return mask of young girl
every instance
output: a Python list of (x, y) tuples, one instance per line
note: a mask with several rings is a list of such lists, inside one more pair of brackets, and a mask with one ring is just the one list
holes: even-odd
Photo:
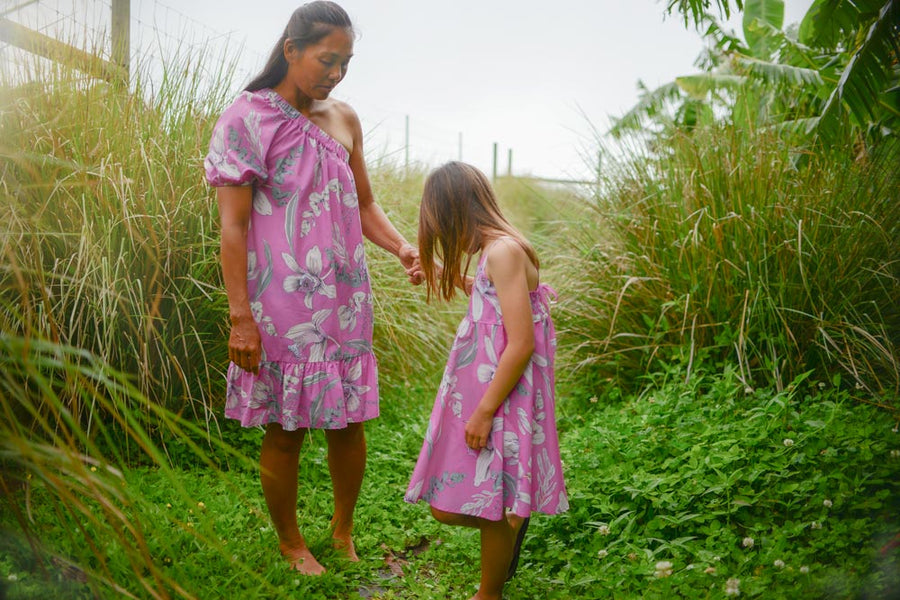
[[(479, 590), (471, 600), (500, 599), (503, 586), (515, 573), (522, 541), (532, 511), (555, 514), (568, 510), (568, 502), (563, 480), (554, 415), (554, 376), (555, 332), (549, 311), (550, 286), (539, 283), (538, 260), (533, 248), (502, 215), (488, 180), (478, 169), (464, 163), (451, 162), (432, 172), (426, 181), (420, 210), (419, 237), (420, 260), (430, 299), (433, 294), (449, 301), (458, 287), (472, 294), (468, 311), (458, 329), (429, 422), (427, 433), (405, 498), (407, 502), (427, 501), (435, 518), (443, 523), (480, 529), (481, 544), (481, 576)], [(474, 280), (466, 275), (474, 254), (480, 253)]]

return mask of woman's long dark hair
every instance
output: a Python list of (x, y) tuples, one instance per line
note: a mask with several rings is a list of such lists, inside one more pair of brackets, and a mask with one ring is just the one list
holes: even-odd
[(347, 13), (338, 4), (325, 0), (317, 0), (303, 5), (294, 11), (284, 32), (275, 46), (263, 70), (244, 89), (251, 92), (278, 85), (285, 77), (288, 65), (284, 55), (284, 42), (290, 38), (299, 50), (324, 38), (336, 27), (353, 30), (351, 21)]

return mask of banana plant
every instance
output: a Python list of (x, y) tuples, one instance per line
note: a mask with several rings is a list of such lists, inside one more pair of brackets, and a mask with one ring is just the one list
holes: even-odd
[[(900, 0), (815, 0), (799, 26), (784, 28), (784, 2), (780, 0), (714, 0), (668, 0), (668, 12), (678, 11), (687, 22), (705, 28), (704, 37), (711, 42), (707, 58), (698, 62), (703, 72), (678, 78), (657, 90), (643, 90), (638, 105), (615, 122), (609, 133), (617, 136), (650, 125), (659, 133), (675, 129), (691, 129), (692, 123), (678, 119), (678, 115), (697, 113), (698, 103), (709, 105), (704, 114), (718, 114), (734, 123), (753, 115), (756, 126), (767, 126), (801, 135), (804, 142), (820, 141), (831, 146), (839, 139), (864, 139), (870, 144), (896, 136), (900, 129), (900, 71), (897, 66)], [(714, 9), (727, 18), (733, 10), (743, 10), (743, 39), (725, 30), (710, 13)]]

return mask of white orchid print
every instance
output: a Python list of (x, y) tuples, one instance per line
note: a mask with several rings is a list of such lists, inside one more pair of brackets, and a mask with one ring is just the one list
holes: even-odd
[(340, 194), (342, 191), (342, 187), (338, 179), (335, 178), (330, 180), (321, 192), (314, 192), (309, 195), (309, 211), (304, 211), (302, 215), (306, 218), (313, 216), (319, 217), (323, 211), (330, 211), (329, 199), (332, 193)]
[(484, 343), (484, 348), (489, 362), (480, 364), (477, 369), (477, 376), (480, 383), (488, 383), (493, 380), (498, 364), (498, 358), (493, 344), (489, 338), (485, 338)]
[(306, 269), (302, 269), (297, 263), (293, 256), (287, 253), (282, 253), (282, 257), (286, 264), (295, 274), (287, 276), (283, 283), (283, 290), (291, 293), (299, 291), (305, 294), (304, 303), (307, 308), (312, 309), (313, 297), (318, 293), (332, 299), (336, 297), (336, 287), (332, 284), (326, 284), (323, 278), (323, 265), (321, 252), (318, 246), (313, 246), (306, 255)]
[(210, 166), (226, 178), (236, 181), (240, 178), (241, 173), (239, 168), (232, 162), (227, 159), (225, 127), (216, 127), (212, 135), (210, 145), (210, 151), (207, 159)]
[(268, 216), (273, 214), (273, 210), (271, 202), (267, 195), (260, 189), (256, 189), (253, 194), (253, 199), (252, 203), (254, 212), (263, 216)]
[(299, 347), (309, 348), (309, 362), (319, 362), (325, 360), (325, 352), (330, 338), (321, 328), (322, 324), (333, 311), (329, 309), (324, 309), (314, 313), (311, 322), (297, 324), (291, 327), (284, 335), (296, 343), (288, 347), (295, 355), (300, 356)]
[(370, 386), (353, 383), (360, 380), (362, 376), (362, 362), (356, 362), (349, 372), (347, 377), (343, 383), (343, 388), (347, 412), (354, 412), (358, 410), (360, 405), (360, 396), (371, 389)]
[(350, 299), (348, 305), (343, 305), (338, 308), (339, 325), (341, 330), (356, 329), (358, 315), (362, 313), (364, 305), (367, 299), (367, 294), (363, 292), (355, 292)]

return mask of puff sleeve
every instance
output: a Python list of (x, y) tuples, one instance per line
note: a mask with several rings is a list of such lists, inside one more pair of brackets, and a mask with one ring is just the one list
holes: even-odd
[(205, 175), (209, 184), (215, 187), (248, 185), (268, 179), (265, 164), (265, 149), (261, 127), (261, 114), (255, 110), (251, 95), (245, 92), (230, 106), (223, 112), (215, 126), (210, 140), (209, 151), (204, 161)]

